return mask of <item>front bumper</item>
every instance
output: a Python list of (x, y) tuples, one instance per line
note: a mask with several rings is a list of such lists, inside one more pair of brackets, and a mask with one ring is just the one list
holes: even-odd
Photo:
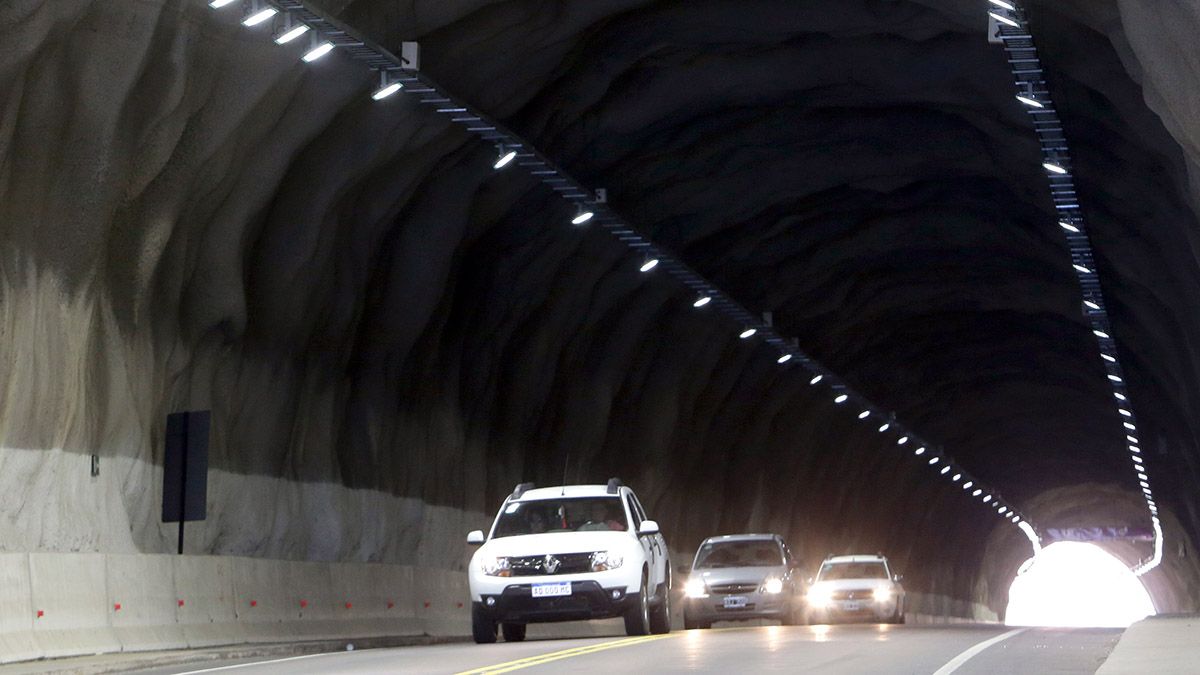
[(688, 618), (693, 620), (708, 621), (738, 620), (764, 618), (784, 618), (791, 611), (793, 598), (786, 593), (770, 594), (759, 592), (739, 593), (737, 597), (744, 597), (746, 601), (744, 607), (728, 608), (724, 605), (726, 596), (719, 594), (710, 594), (706, 597), (692, 598), (694, 597), (684, 597), (684, 610)]
[(810, 606), (808, 612), (810, 621), (821, 622), (831, 620), (883, 621), (894, 616), (897, 608), (898, 599), (893, 598), (883, 602), (872, 600), (835, 600), (826, 605), (819, 607)]
[(498, 593), (484, 593), (473, 606), (494, 620), (500, 621), (524, 623), (601, 619), (619, 616), (638, 601), (637, 591), (630, 593), (623, 587), (606, 589), (594, 580), (571, 581), (572, 595), (541, 598), (532, 597), (531, 583), (512, 583)]

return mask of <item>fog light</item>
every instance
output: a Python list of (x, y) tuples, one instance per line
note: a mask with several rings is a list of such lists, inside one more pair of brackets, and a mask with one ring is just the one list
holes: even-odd
[(489, 606), (494, 606), (496, 603), (496, 599), (493, 597), (487, 597), (485, 601), (485, 604)]
[(621, 591), (615, 589), (611, 591), (611, 596), (613, 600), (617, 600), (620, 599), (621, 595)]

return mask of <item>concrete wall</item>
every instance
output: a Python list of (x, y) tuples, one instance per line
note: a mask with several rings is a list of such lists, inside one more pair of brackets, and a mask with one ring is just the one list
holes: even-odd
[[(0, 663), (98, 653), (193, 648), (227, 644), (399, 636), (469, 636), (469, 602), (466, 575), (462, 572), (393, 564), (308, 562), (236, 557), (68, 553), (0, 554)], [(940, 596), (909, 593), (909, 620), (920, 624), (996, 619), (985, 607)], [(623, 624), (618, 620), (535, 626), (533, 636), (623, 635)], [(682, 616), (676, 611), (676, 628), (682, 628)]]
[(0, 554), (0, 663), (105, 652), (158, 650), (242, 643), (413, 635), (465, 635), (470, 632), (465, 573), (392, 564), (303, 562), (234, 557), (64, 553)]

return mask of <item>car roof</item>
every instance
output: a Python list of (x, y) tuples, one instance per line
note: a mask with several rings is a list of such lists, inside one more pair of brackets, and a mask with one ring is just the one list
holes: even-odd
[(783, 539), (778, 535), (774, 534), (756, 533), (747, 533), (745, 534), (722, 535), (710, 537), (704, 540), (703, 544), (712, 543), (744, 541), (775, 540), (776, 538)]
[(851, 563), (874, 562), (885, 562), (886, 558), (880, 555), (854, 554), (854, 555), (832, 556), (826, 559), (823, 563)]
[(528, 489), (518, 499), (509, 501), (532, 501), (555, 498), (608, 497), (621, 497), (625, 491), (619, 487), (617, 493), (609, 493), (606, 485), (569, 485), (562, 486)]

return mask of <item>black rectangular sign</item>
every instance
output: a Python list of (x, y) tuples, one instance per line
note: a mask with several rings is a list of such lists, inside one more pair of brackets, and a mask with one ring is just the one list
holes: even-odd
[(206, 499), (208, 464), (208, 447), (211, 413), (207, 410), (171, 413), (167, 419), (163, 489), (162, 522), (200, 521), (206, 518)]

